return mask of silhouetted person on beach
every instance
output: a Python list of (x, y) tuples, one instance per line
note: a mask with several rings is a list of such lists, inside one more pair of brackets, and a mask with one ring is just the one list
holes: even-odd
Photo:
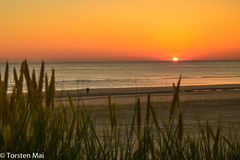
[(87, 96), (89, 93), (90, 89), (88, 88), (86, 88)]

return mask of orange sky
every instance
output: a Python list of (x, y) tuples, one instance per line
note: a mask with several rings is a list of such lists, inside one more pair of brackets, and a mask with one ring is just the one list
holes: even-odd
[(0, 60), (21, 60), (26, 58), (33, 60), (122, 60), (169, 60), (175, 56), (182, 60), (189, 60), (240, 59), (240, 0), (203, 0), (199, 1), (191, 0), (167, 0), (159, 2), (159, 0), (96, 0), (20, 0), (7, 0), (0, 2)]

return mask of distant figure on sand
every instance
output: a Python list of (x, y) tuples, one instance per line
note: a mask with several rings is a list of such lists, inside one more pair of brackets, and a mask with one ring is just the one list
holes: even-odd
[(90, 89), (88, 88), (86, 88), (86, 90), (87, 96), (89, 93)]

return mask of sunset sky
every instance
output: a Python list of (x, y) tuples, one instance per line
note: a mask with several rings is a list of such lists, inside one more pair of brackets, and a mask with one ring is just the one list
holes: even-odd
[(224, 59), (240, 60), (240, 0), (199, 0), (125, 0), (5, 0), (0, 2), (0, 60), (20, 60), (24, 59), (39, 60), (81, 60), (85, 61), (120, 60), (169, 60), (173, 57), (177, 57), (181, 60), (226, 60)]

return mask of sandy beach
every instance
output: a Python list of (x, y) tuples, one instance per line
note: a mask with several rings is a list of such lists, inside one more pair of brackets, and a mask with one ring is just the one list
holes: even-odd
[[(91, 103), (97, 102), (91, 99), (99, 100), (107, 96), (115, 97), (119, 97), (120, 99), (124, 99), (119, 102), (122, 103), (128, 103), (128, 102), (127, 98), (126, 101), (124, 98), (129, 97), (134, 97), (139, 96), (141, 97), (143, 95), (150, 94), (154, 96), (161, 97), (163, 98), (157, 99), (157, 101), (170, 101), (173, 93), (173, 87), (141, 87), (137, 88), (110, 88), (90, 89), (90, 87), (88, 93), (86, 89), (72, 90), (60, 90), (56, 91), (56, 96), (58, 100), (65, 100), (68, 95), (74, 99), (79, 99), (88, 101), (89, 99)], [(186, 97), (189, 97), (185, 100), (194, 100), (196, 97), (198, 101), (199, 100), (204, 99), (204, 95), (199, 97), (199, 94), (204, 94), (202, 95), (210, 94), (206, 96), (206, 97), (212, 99), (222, 99), (222, 98), (231, 99), (238, 95), (237, 93), (240, 92), (240, 84), (227, 84), (225, 85), (209, 85), (187, 86), (181, 86), (180, 90), (181, 94), (184, 98), (183, 99), (184, 101)], [(224, 96), (220, 98), (219, 95), (223, 95)], [(228, 94), (231, 93), (233, 94)]]
[[(116, 104), (116, 113), (119, 121), (122, 121), (125, 125), (130, 121), (134, 111), (134, 105), (137, 97), (141, 99), (142, 116), (144, 116), (146, 106), (147, 94), (151, 92), (151, 101), (159, 121), (165, 121), (169, 114), (173, 92), (172, 87), (158, 87), (152, 88), (125, 88), (103, 89), (90, 89), (90, 91), (87, 95), (86, 90), (73, 91), (59, 91), (56, 93), (58, 102), (67, 103), (67, 92), (73, 99), (75, 103), (85, 107), (91, 114), (98, 124), (104, 124), (108, 122), (108, 101), (107, 97), (111, 94), (112, 103)], [(223, 127), (227, 129), (235, 129), (240, 127), (240, 85), (235, 84), (233, 85), (221, 85), (199, 86), (185, 86), (181, 87), (181, 95), (180, 97), (182, 105), (184, 109), (184, 123), (186, 124), (186, 128), (195, 131), (199, 126), (199, 124), (206, 124), (206, 121), (215, 126), (220, 122)]]

